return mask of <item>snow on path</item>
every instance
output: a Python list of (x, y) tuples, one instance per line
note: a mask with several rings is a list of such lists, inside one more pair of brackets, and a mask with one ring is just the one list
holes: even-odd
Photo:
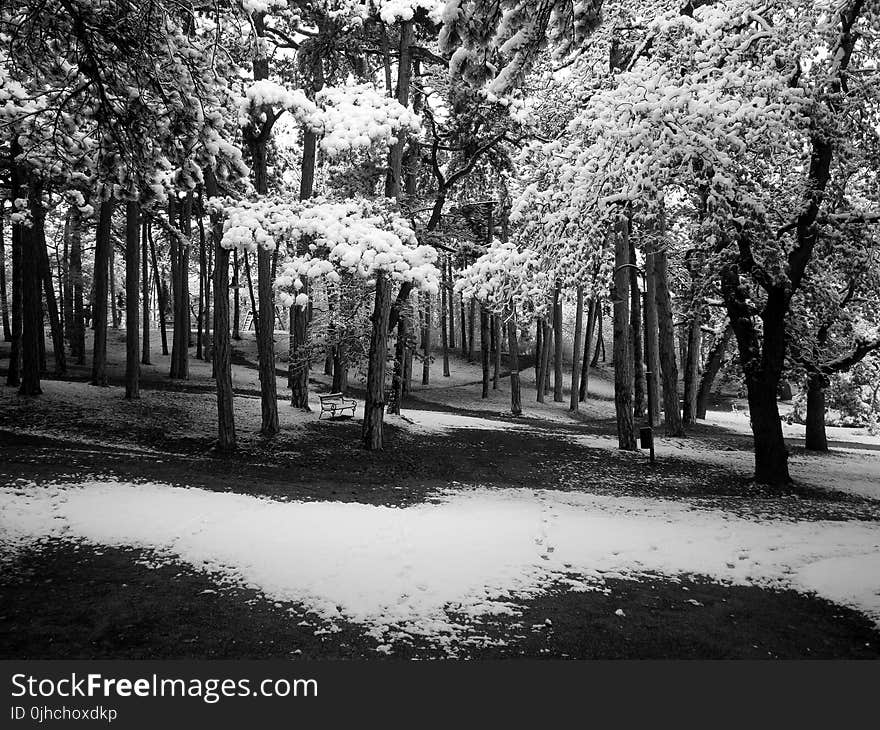
[(281, 502), (238, 494), (152, 484), (93, 482), (76, 485), (0, 487), (0, 553), (8, 559), (17, 549), (47, 538), (81, 539), (97, 545), (146, 548), (261, 591), (271, 600), (300, 602), (329, 621), (343, 618), (368, 625), (371, 634), (381, 639), (405, 631), (447, 642), (457, 629), (445, 610), (473, 615), (511, 612), (510, 597), (531, 597), (565, 576), (578, 575), (570, 584), (580, 590), (601, 586), (602, 577), (636, 578), (644, 574), (700, 574), (721, 582), (795, 588), (862, 610), (880, 624), (880, 523), (752, 521), (675, 502), (518, 489), (500, 490), (475, 489), (444, 494), (439, 501), (401, 508), (337, 502)]

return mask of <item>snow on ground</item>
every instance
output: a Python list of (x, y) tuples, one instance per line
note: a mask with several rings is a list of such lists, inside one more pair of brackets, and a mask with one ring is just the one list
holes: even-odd
[(441, 495), (438, 501), (401, 508), (334, 502), (278, 502), (263, 498), (162, 485), (103, 482), (38, 487), (20, 482), (18, 486), (0, 489), (0, 552), (10, 558), (17, 549), (48, 538), (79, 539), (98, 545), (143, 547), (263, 592), (270, 600), (298, 602), (330, 622), (342, 618), (364, 624), (370, 634), (384, 641), (410, 632), (446, 644), (460, 627), (449, 613), (475, 616), (515, 612), (510, 598), (532, 596), (562, 579), (577, 591), (600, 587), (603, 577), (637, 578), (641, 575), (702, 575), (719, 582), (793, 588), (857, 608), (880, 623), (880, 524), (868, 522), (753, 521), (676, 502), (533, 490), (461, 489)]

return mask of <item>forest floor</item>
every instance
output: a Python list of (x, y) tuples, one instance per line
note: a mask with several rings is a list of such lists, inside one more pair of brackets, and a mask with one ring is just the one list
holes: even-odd
[[(110, 388), (88, 386), (88, 369), (75, 365), (63, 380), (47, 378), (42, 396), (27, 399), (0, 385), (0, 658), (509, 657), (653, 658), (880, 657), (880, 440), (858, 429), (828, 428), (832, 449), (827, 455), (803, 450), (802, 427), (785, 425), (795, 485), (779, 492), (750, 483), (751, 438), (742, 401), (725, 397), (685, 439), (657, 437), (657, 463), (616, 449), (611, 380), (601, 367), (591, 375), (589, 400), (573, 415), (565, 403), (534, 403), (533, 370), (523, 371), (524, 416), (511, 417), (507, 377), (483, 401), (478, 365), (453, 356), (450, 377), (442, 378), (439, 356), (427, 387), (415, 384), (400, 416), (388, 416), (384, 452), (364, 452), (359, 446), (361, 402), (356, 419), (318, 420), (317, 393), (328, 391), (327, 376), (313, 371), (311, 413), (287, 406), (284, 362), (278, 369), (280, 434), (270, 441), (259, 436), (260, 403), (253, 336), (233, 344), (239, 452), (231, 456), (215, 453), (215, 394), (209, 364), (192, 358), (189, 380), (171, 381), (154, 332), (153, 365), (143, 367), (141, 400), (123, 399), (124, 332), (110, 332)], [(1, 343), (0, 374), (4, 381), (8, 343)]]

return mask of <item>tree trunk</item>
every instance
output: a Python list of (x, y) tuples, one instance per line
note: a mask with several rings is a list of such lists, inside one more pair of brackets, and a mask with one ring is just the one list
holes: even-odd
[(824, 375), (812, 373), (807, 376), (807, 404), (806, 419), (805, 448), (809, 450), (828, 451), (828, 445), (825, 424), (825, 389), (827, 385), (827, 381)]
[(536, 383), (536, 387), (540, 387), (537, 384), (541, 382), (541, 378), (542, 370), (541, 366), (543, 353), (543, 318), (536, 319), (535, 335), (534, 358), (534, 363)]
[(383, 429), (385, 398), (384, 388), (387, 352), (387, 340), (391, 301), (391, 283), (384, 272), (380, 271), (377, 275), (371, 339), (369, 355), (365, 409), (362, 433), (362, 440), (365, 447), (370, 450), (379, 450), (383, 448)]
[[(309, 402), (308, 379), (309, 375), (308, 326), (308, 307), (294, 305), (291, 309), (292, 316), (291, 321), (291, 357), (289, 371), (289, 377), (291, 392), (291, 406), (310, 411)], [(307, 292), (308, 288), (304, 285), (303, 292)]]
[(118, 305), (118, 292), (116, 284), (115, 269), (115, 256), (116, 254), (115, 247), (111, 238), (111, 243), (109, 255), (109, 290), (112, 328), (118, 331), (120, 324), (120, 315)]
[[(11, 334), (10, 357), (7, 375), (7, 385), (19, 387), (21, 380), (22, 301), (22, 269), (23, 225), (13, 223), (11, 235), (11, 286), (12, 292), (11, 311)], [(19, 191), (17, 165), (12, 165), (12, 190)]]
[(150, 317), (150, 292), (148, 244), (148, 223), (144, 220), (141, 227), (141, 251), (142, 307), (141, 315), (142, 323), (141, 363), (145, 365), (151, 364)]
[(784, 440), (777, 402), (775, 378), (761, 374), (747, 378), (748, 398), (755, 453), (755, 477), (757, 482), (770, 485), (783, 485), (791, 482), (787, 461), (788, 453)]
[(139, 246), (141, 230), (138, 201), (126, 201), (126, 277), (125, 281), (126, 301), (126, 366), (125, 395), (126, 399), (140, 399), (139, 388), (140, 364), (138, 356), (139, 334), (139, 268), (141, 264)]
[(70, 229), (70, 276), (72, 285), (73, 301), (73, 325), (71, 333), (71, 350), (76, 359), (77, 364), (85, 364), (85, 322), (82, 259), (82, 213), (75, 206), (71, 208)]
[(467, 358), (468, 354), (467, 333), (467, 323), (466, 310), (464, 302), (463, 294), (460, 294), (459, 303), (460, 330), (461, 336), (461, 348), (463, 357)]
[(432, 326), (431, 328), (432, 301), (430, 293), (426, 293), (422, 297), (426, 303), (423, 312), (422, 339), (423, 360), (422, 365), (422, 377), (421, 384), (426, 387), (430, 382), (430, 361)]
[(658, 330), (657, 300), (654, 245), (649, 235), (645, 242), (645, 290), (643, 313), (644, 311), (646, 378), (646, 387), (649, 391), (649, 400), (652, 410), (649, 416), (650, 424), (655, 425), (660, 423), (660, 364)]
[(336, 346), (333, 352), (333, 371), (332, 392), (336, 392), (346, 394), (348, 386), (348, 370), (347, 343), (345, 337), (345, 332), (341, 332)]
[(199, 256), (198, 279), (199, 283), (198, 296), (197, 325), (196, 352), (195, 357), (200, 360), (203, 359), (203, 350), (204, 342), (203, 338), (205, 311), (205, 297), (206, 293), (204, 284), (207, 266), (206, 262), (205, 239), (204, 225), (201, 213), (196, 216), (197, 225), (199, 233)]
[(553, 329), (553, 337), (555, 349), (554, 356), (554, 385), (553, 398), (554, 402), (563, 402), (563, 338), (562, 334), (563, 308), (561, 296), (561, 288), (558, 283), (554, 290)]
[[(229, 250), (221, 246), (223, 222), (220, 215), (215, 213), (211, 215), (212, 230), (211, 241), (214, 248), (214, 324), (213, 363), (217, 388), (218, 430), (218, 450), (225, 452), (234, 451), (237, 445), (234, 417), (234, 408), (231, 366), (231, 351), (229, 325)], [(217, 185), (213, 170), (209, 168), (205, 173), (205, 185), (206, 193), (209, 198), (217, 195)]]
[(257, 337), (261, 344), (258, 348), (259, 376), (261, 387), (261, 434), (265, 436), (273, 436), (279, 432), (279, 423), (277, 407), (277, 391), (274, 350), (274, 313), (271, 271), (272, 253), (261, 247), (257, 251), (259, 308), (258, 312), (260, 325)]
[(44, 223), (45, 213), (42, 202), (42, 185), (32, 178), (28, 194), (28, 203), (31, 217), (30, 226), (25, 228), (22, 233), (21, 279), (22, 293), (22, 366), (19, 393), (23, 395), (41, 395), (40, 370), (40, 346), (43, 335), (43, 319), (41, 305), (42, 278), (40, 274), (41, 248), (45, 248)]
[(444, 259), (441, 263), (442, 280), (441, 283), (441, 301), (440, 314), (441, 342), (443, 362), (443, 377), (450, 377), (449, 360), (449, 347), (450, 337), (454, 338), (454, 334), (447, 331), (447, 317), (449, 317), (449, 327), (454, 319), (453, 314), (447, 311), (447, 287), (448, 283), (447, 276), (447, 264)]
[(698, 413), (698, 397), (701, 338), (701, 313), (695, 301), (694, 306), (696, 310), (692, 314), (687, 326), (687, 342), (684, 379), (684, 396), (682, 412), (682, 423), (687, 424), (695, 423)]
[(168, 305), (167, 288), (164, 276), (160, 274), (157, 257), (155, 242), (152, 236), (151, 229), (151, 224), (148, 219), (145, 223), (147, 230), (147, 236), (149, 241), (154, 281), (156, 282), (157, 303), (159, 311), (159, 318), (162, 352), (163, 357), (169, 355), (167, 339), (166, 314)]
[(94, 334), (91, 384), (102, 387), (107, 385), (106, 362), (109, 266), (110, 262), (112, 213), (115, 202), (111, 194), (107, 199), (100, 203), (96, 235), (94, 278), (94, 302), (92, 313)]
[[(176, 267), (172, 267), (174, 281), (174, 322), (172, 342), (170, 377), (176, 379), (188, 379), (188, 349), (190, 344), (191, 324), (189, 300), (189, 261), (192, 208), (192, 191), (187, 194), (180, 212), (180, 230), (182, 235), (176, 243)], [(169, 219), (173, 222), (173, 207), (169, 206)]]
[(705, 419), (710, 395), (713, 382), (721, 368), (726, 350), (733, 333), (730, 326), (726, 325), (722, 334), (718, 335), (708, 355), (706, 365), (700, 380), (697, 397), (697, 418)]
[(10, 325), (9, 312), (9, 307), (7, 297), (6, 260), (4, 217), (4, 203), (0, 201), (0, 311), (0, 315), (2, 315), (2, 322), (4, 341), (9, 342), (12, 340), (12, 333)]
[(537, 402), (545, 403), (545, 396), (547, 392), (547, 380), (549, 379), (551, 346), (552, 340), (552, 325), (547, 323), (546, 320), (542, 319), (542, 339), (540, 363), (540, 367), (537, 380)]
[(598, 326), (596, 336), (596, 344), (593, 356), (590, 363), (590, 367), (596, 368), (599, 362), (600, 354), (604, 363), (606, 359), (603, 329), (603, 313), (600, 300), (597, 303), (597, 314), (596, 314)]
[(654, 251), (654, 276), (656, 291), (656, 301), (658, 324), (658, 346), (662, 380), (664, 419), (666, 436), (684, 436), (679, 405), (678, 386), (678, 371), (676, 366), (673, 315), (667, 277), (667, 259), (665, 249), (659, 248)]
[(237, 249), (233, 253), (233, 286), (232, 290), (234, 299), (233, 304), (233, 314), (232, 337), (235, 340), (241, 340), (240, 327), (240, 264)]
[(579, 399), (581, 402), (585, 401), (588, 394), (590, 361), (591, 353), (590, 347), (593, 337), (597, 315), (600, 307), (600, 301), (595, 297), (591, 297), (588, 309), (586, 332), (583, 343), (583, 354), (579, 385), (578, 389)]
[(61, 280), (63, 284), (63, 304), (62, 308), (63, 314), (62, 320), (63, 324), (64, 338), (68, 343), (72, 343), (74, 326), (73, 305), (73, 288), (70, 267), (71, 217), (74, 206), (70, 206), (65, 217), (63, 240), (63, 254), (61, 260)]
[(481, 351), (482, 377), (482, 392), (481, 397), (484, 399), (488, 398), (490, 383), (490, 360), (489, 362), (490, 350), (489, 313), (481, 303), (480, 308), (480, 329)]
[[(56, 375), (61, 376), (67, 372), (66, 359), (62, 321), (55, 292), (51, 266), (48, 254), (44, 223), (45, 219), (45, 212), (41, 198), (34, 200), (34, 205), (38, 207), (41, 219), (39, 228), (35, 227), (34, 232), (36, 237), (35, 244), (37, 248), (39, 272), (45, 297), (53, 346), (53, 355)], [(40, 189), (39, 196), (43, 193)], [(41, 325), (41, 334), (43, 329)]]
[(636, 450), (636, 443), (633, 416), (633, 365), (630, 318), (629, 313), (630, 299), (629, 284), (630, 286), (628, 229), (626, 221), (618, 224), (615, 236), (615, 265), (613, 303), (613, 327), (615, 384), (614, 389), (618, 440), (619, 448), (623, 450)]
[(395, 355), (393, 368), (391, 400), (389, 405), (388, 412), (399, 415), (404, 393), (406, 346), (406, 339), (408, 335), (408, 326), (409, 324), (407, 316), (401, 316), (397, 329), (397, 336), (395, 344)]
[(642, 313), (642, 300), (638, 282), (638, 272), (636, 266), (636, 252), (634, 242), (630, 237), (629, 244), (629, 260), (633, 264), (628, 270), (630, 278), (630, 314), (632, 351), (634, 370), (634, 397), (633, 406), (635, 419), (641, 419), (645, 417), (647, 384), (646, 380), (643, 344)]
[(473, 362), (474, 358), (475, 344), (476, 312), (476, 301), (471, 298), (468, 308), (468, 339), (467, 358), (469, 362)]
[(579, 378), (581, 363), (581, 348), (583, 324), (584, 296), (583, 286), (577, 285), (576, 313), (573, 348), (572, 364), (571, 388), (569, 409), (577, 412), (579, 408), (580, 392)]
[(502, 346), (501, 348), (502, 336), (502, 328), (501, 317), (498, 315), (494, 315), (492, 320), (493, 326), (493, 330), (494, 356), (493, 365), (492, 388), (496, 391), (499, 387), (499, 381), (501, 366)]
[(516, 329), (516, 316), (515, 311), (511, 311), (510, 315), (507, 321), (507, 329), (509, 356), (510, 372), (511, 406), (512, 415), (517, 416), (521, 415), (522, 411), (521, 402), (521, 390), (519, 366), (519, 347)]

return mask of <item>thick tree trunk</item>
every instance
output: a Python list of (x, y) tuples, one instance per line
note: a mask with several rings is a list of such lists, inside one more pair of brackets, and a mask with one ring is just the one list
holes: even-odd
[(71, 335), (71, 350), (76, 359), (77, 364), (85, 364), (85, 328), (84, 295), (82, 263), (82, 215), (78, 208), (72, 206), (70, 222), (70, 273), (73, 296), (73, 325)]
[(636, 450), (636, 442), (633, 417), (633, 363), (629, 306), (630, 264), (627, 223), (619, 223), (615, 236), (615, 264), (613, 306), (613, 328), (615, 383), (614, 387), (618, 442), (620, 450)]
[(274, 350), (274, 311), (271, 272), (272, 252), (260, 247), (257, 254), (258, 261), (259, 325), (258, 338), (262, 345), (258, 348), (259, 376), (261, 387), (261, 434), (265, 436), (273, 436), (279, 432), (279, 423), (277, 405), (277, 391)]
[(758, 483), (780, 486), (791, 482), (787, 461), (788, 454), (783, 435), (781, 421), (778, 410), (776, 394), (776, 378), (760, 374), (746, 378), (755, 456), (755, 478)]
[[(21, 267), (23, 240), (23, 225), (14, 223), (11, 234), (11, 288), (12, 292), (11, 309), (11, 333), (10, 356), (7, 374), (7, 386), (20, 386), (21, 368), (22, 310), (22, 272)], [(19, 184), (18, 179), (17, 166), (13, 165), (12, 175), (13, 179), (12, 189), (18, 191)]]
[[(233, 451), (238, 447), (234, 422), (234, 408), (231, 366), (231, 350), (229, 326), (229, 250), (221, 246), (223, 222), (219, 214), (212, 214), (211, 219), (212, 228), (211, 241), (214, 251), (214, 320), (213, 365), (217, 388), (218, 438), (217, 449), (223, 452)], [(217, 195), (217, 185), (213, 170), (209, 168), (205, 173), (205, 190), (209, 198)]]
[(563, 308), (561, 294), (561, 286), (557, 284), (554, 291), (553, 330), (553, 335), (555, 348), (554, 357), (554, 387), (553, 398), (554, 402), (563, 402), (563, 338), (562, 334)]
[(482, 390), (481, 397), (484, 399), (488, 398), (490, 383), (490, 344), (489, 321), (489, 313), (481, 303), (480, 308), (480, 333), (482, 376)]
[(139, 205), (137, 201), (126, 201), (126, 277), (125, 281), (126, 301), (126, 364), (125, 395), (126, 399), (140, 399), (139, 387), (140, 365), (138, 354), (139, 338), (139, 268), (141, 264), (139, 247), (141, 228), (140, 224)]
[[(300, 306), (294, 305), (291, 309), (291, 357), (289, 371), (289, 379), (291, 391), (291, 406), (310, 411), (309, 400), (308, 380), (310, 367), (308, 345), (308, 306)], [(302, 290), (307, 293), (307, 287)]]
[[(180, 229), (182, 236), (177, 242), (176, 271), (174, 286), (174, 322), (172, 342), (170, 377), (176, 379), (188, 379), (188, 366), (191, 326), (189, 282), (189, 262), (191, 241), (192, 191), (188, 192), (180, 211)], [(169, 209), (169, 219), (173, 218)]]
[(825, 423), (825, 389), (828, 382), (823, 374), (809, 374), (807, 378), (807, 399), (805, 445), (807, 450), (828, 451), (828, 446)]
[(141, 227), (141, 261), (142, 297), (142, 309), (141, 313), (142, 325), (141, 363), (147, 365), (151, 364), (150, 316), (150, 290), (148, 244), (148, 225), (145, 219)]
[(583, 286), (578, 285), (577, 290), (576, 313), (572, 361), (571, 391), (569, 409), (577, 412), (579, 408), (580, 392), (579, 378), (581, 365), (581, 348), (583, 324), (584, 298)]
[(539, 318), (536, 321), (535, 331), (534, 364), (536, 384), (541, 382), (540, 378), (542, 373), (541, 366), (543, 347), (543, 319)]
[(731, 327), (727, 324), (722, 334), (718, 335), (709, 353), (703, 373), (700, 379), (697, 397), (697, 418), (705, 420), (712, 385), (723, 363), (725, 353), (733, 333)]
[(492, 320), (493, 326), (493, 338), (494, 348), (493, 365), (492, 386), (493, 390), (499, 389), (499, 382), (501, 366), (502, 348), (502, 321), (500, 315), (494, 315)]
[(91, 384), (102, 387), (107, 385), (106, 362), (109, 266), (112, 243), (111, 236), (112, 213), (115, 202), (112, 195), (100, 203), (96, 235), (94, 278), (94, 303), (92, 311), (94, 335)]
[(380, 271), (376, 278), (376, 287), (368, 368), (366, 398), (362, 435), (363, 445), (370, 450), (379, 450), (383, 448), (383, 429), (385, 398), (385, 379), (388, 327), (391, 303), (391, 283), (384, 272)]
[(521, 400), (521, 390), (519, 366), (519, 345), (517, 337), (516, 324), (516, 314), (513, 310), (507, 320), (507, 331), (509, 355), (510, 373), (511, 405), (511, 409), (512, 415), (517, 416), (521, 415), (522, 411)]
[(666, 436), (684, 436), (679, 406), (678, 385), (678, 371), (676, 366), (673, 315), (668, 284), (666, 251), (657, 248), (654, 252), (654, 276), (656, 292), (656, 302), (658, 325), (658, 346), (662, 380), (664, 419)]

